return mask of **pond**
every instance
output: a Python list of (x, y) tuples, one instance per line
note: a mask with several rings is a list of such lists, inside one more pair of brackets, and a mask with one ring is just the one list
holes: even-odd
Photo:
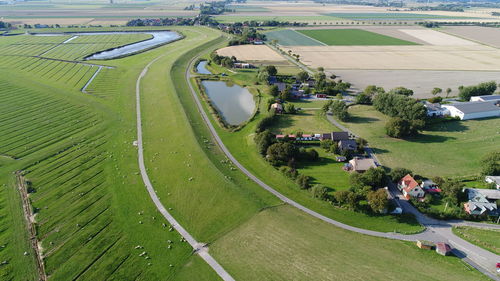
[(99, 35), (124, 34), (149, 34), (153, 37), (150, 39), (104, 51), (98, 52), (85, 58), (87, 60), (104, 60), (117, 58), (133, 54), (159, 46), (176, 40), (181, 38), (181, 35), (176, 32), (170, 31), (149, 31), (139, 32), (133, 31), (135, 32), (86, 32), (64, 33), (47, 33), (33, 34), (36, 36), (49, 36), (72, 35), (74, 36), (62, 43), (64, 44), (80, 36)]
[(208, 63), (208, 61), (200, 61), (196, 67), (196, 69), (197, 73), (202, 74), (212, 74), (206, 67)]
[(247, 89), (235, 84), (229, 84), (223, 81), (202, 81), (202, 84), (206, 92), (213, 104), (227, 123), (231, 125), (238, 125), (249, 119), (253, 114), (255, 107), (255, 103), (253, 99), (253, 96)]

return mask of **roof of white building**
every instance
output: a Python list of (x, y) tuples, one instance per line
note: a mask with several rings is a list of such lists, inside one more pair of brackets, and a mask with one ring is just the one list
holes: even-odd
[(465, 102), (461, 103), (458, 103), (443, 105), (443, 107), (454, 107), (465, 114), (484, 112), (487, 112), (496, 111), (500, 112), (500, 107), (497, 106), (492, 103), (488, 102)]

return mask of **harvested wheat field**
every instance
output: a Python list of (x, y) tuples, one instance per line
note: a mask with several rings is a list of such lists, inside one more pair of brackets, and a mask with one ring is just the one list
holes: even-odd
[(228, 57), (235, 56), (238, 60), (245, 61), (286, 61), (286, 59), (279, 54), (274, 51), (266, 45), (240, 45), (236, 46), (231, 46), (223, 48), (218, 50), (217, 53), (222, 56), (230, 56)]
[(475, 26), (448, 26), (444, 27), (444, 32), (445, 32), (471, 40), (473, 40), (481, 43), (500, 48), (500, 28), (485, 27)]
[(400, 31), (418, 39), (425, 42), (430, 45), (439, 46), (471, 46), (478, 45), (477, 43), (467, 40), (458, 37), (433, 30), (429, 29), (400, 29)]
[(286, 51), (291, 50), (294, 54), (298, 54), (303, 63), (313, 68), (322, 67), (329, 69), (374, 69), (395, 70), (399, 69), (416, 70), (451, 70), (500, 71), (500, 50), (491, 47), (480, 45), (475, 46), (315, 46), (295, 47), (285, 48)]

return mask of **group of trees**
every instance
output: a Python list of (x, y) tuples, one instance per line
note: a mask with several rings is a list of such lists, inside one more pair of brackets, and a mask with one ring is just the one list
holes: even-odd
[(484, 156), (481, 162), (482, 164), (482, 172), (481, 170), (482, 175), (487, 176), (500, 176), (500, 151), (496, 151), (491, 153)]
[(349, 190), (339, 191), (335, 192), (333, 198), (335, 203), (340, 206), (346, 207), (352, 210), (361, 210), (361, 201), (366, 200), (371, 211), (377, 213), (382, 213), (389, 208), (389, 201), (384, 187), (387, 179), (385, 171), (381, 166), (377, 168), (371, 168), (364, 173), (355, 173), (351, 174), (350, 179), (351, 188)]
[(226, 29), (227, 32), (230, 33), (237, 35), (238, 37), (235, 39), (230, 40), (228, 44), (231, 46), (236, 45), (240, 45), (249, 44), (255, 41), (262, 41), (266, 40), (266, 35), (258, 32), (255, 28), (251, 27), (244, 26), (240, 26), (235, 23), (235, 24), (232, 25), (230, 29)]
[(11, 24), (7, 22), (0, 21), (0, 29), (6, 29), (11, 28)]
[(235, 62), (236, 62), (236, 58), (233, 56), (234, 57), (221, 56), (216, 53), (217, 52), (212, 52), (210, 55), (211, 62), (213, 62), (224, 67), (228, 67), (229, 68), (233, 67)]
[(322, 109), (325, 114), (326, 112), (331, 111), (333, 115), (337, 118), (342, 121), (347, 121), (349, 118), (348, 107), (344, 101), (338, 100), (328, 100), (328, 102), (323, 105)]
[(373, 99), (373, 105), (375, 109), (391, 117), (392, 117), (386, 124), (386, 134), (392, 137), (400, 138), (417, 134), (425, 125), (426, 113), (426, 109), (423, 104), (408, 96), (409, 92), (403, 88), (398, 88), (397, 90), (386, 93), (377, 94)]
[(491, 81), (489, 82), (484, 82), (474, 86), (466, 86), (468, 87), (460, 86), (459, 89), (459, 96), (462, 100), (467, 101), (469, 101), (472, 96), (492, 95), (496, 90), (497, 89), (497, 85), (495, 81)]

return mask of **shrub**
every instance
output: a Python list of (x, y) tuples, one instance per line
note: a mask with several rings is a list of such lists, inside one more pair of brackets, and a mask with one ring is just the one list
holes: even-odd
[(327, 188), (324, 186), (320, 184), (315, 184), (311, 189), (312, 196), (315, 198), (323, 200), (327, 198)]
[(296, 181), (297, 183), (302, 189), (306, 189), (310, 188), (310, 182), (309, 184), (310, 178), (308, 176), (301, 174), (297, 177)]
[(299, 175), (298, 171), (294, 168), (286, 166), (284, 166), (279, 169), (285, 176), (286, 176), (291, 179), (295, 180), (298, 176)]

